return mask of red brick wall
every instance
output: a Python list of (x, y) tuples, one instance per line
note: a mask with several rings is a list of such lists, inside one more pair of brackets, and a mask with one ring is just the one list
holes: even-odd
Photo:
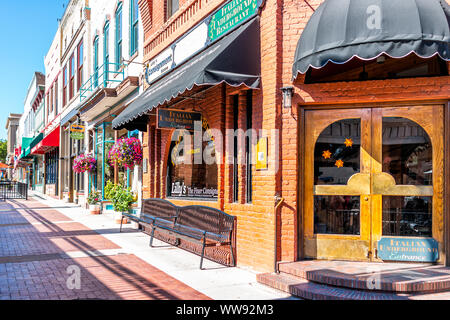
[[(172, 201), (178, 205), (197, 204), (207, 205), (221, 209), (230, 214), (237, 216), (237, 261), (239, 266), (247, 266), (259, 271), (273, 271), (275, 246), (275, 232), (277, 232), (277, 261), (295, 261), (299, 256), (299, 231), (298, 206), (299, 160), (302, 156), (298, 151), (299, 112), (295, 106), (408, 101), (434, 99), (447, 99), (450, 95), (449, 77), (445, 77), (304, 85), (302, 75), (294, 82), (295, 92), (292, 109), (282, 108), (281, 87), (292, 85), (292, 66), (296, 47), (302, 31), (313, 12), (323, 0), (267, 0), (261, 13), (261, 65), (262, 87), (253, 93), (253, 125), (255, 129), (279, 129), (279, 140), (275, 137), (269, 137), (269, 145), (276, 144), (280, 159), (278, 172), (274, 163), (276, 153), (269, 147), (270, 170), (253, 171), (253, 204), (244, 204), (245, 186), (245, 166), (239, 168), (240, 203), (232, 203), (232, 166), (223, 164), (219, 168), (219, 199), (215, 202)], [(152, 58), (225, 1), (203, 0), (201, 9), (185, 9), (200, 0), (182, 1), (179, 12), (164, 22), (163, 0), (140, 0), (142, 18), (151, 16), (151, 22), (144, 21), (146, 50), (145, 61)], [(144, 198), (167, 195), (165, 181), (169, 144), (171, 132), (155, 130), (155, 117), (151, 117), (148, 131), (145, 135), (144, 155), (149, 159), (148, 173), (144, 175)], [(207, 92), (206, 98), (195, 102), (196, 111), (201, 110), (212, 128), (225, 129), (233, 127), (231, 95), (240, 91), (227, 87), (223, 93), (221, 85)], [(245, 97), (241, 94), (239, 124), (245, 128)], [(193, 108), (193, 101), (189, 100), (173, 107), (183, 107), (189, 110)], [(275, 195), (285, 200), (279, 208), (275, 211)], [(187, 18), (173, 24), (183, 14)], [(222, 159), (231, 155), (224, 153)], [(277, 226), (273, 225), (277, 217)]]

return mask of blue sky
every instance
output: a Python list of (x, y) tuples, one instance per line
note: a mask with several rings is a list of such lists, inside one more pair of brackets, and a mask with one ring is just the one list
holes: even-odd
[(69, 0), (48, 0), (38, 1), (34, 0), (12, 1), (0, 0), (0, 37), (1, 41), (0, 58), (1, 63), (0, 90), (0, 139), (6, 139), (6, 132), (5, 128), (7, 116), (11, 113), (23, 113), (23, 104), (28, 86), (31, 81), (35, 70), (44, 73), (44, 57), (48, 51), (57, 29), (58, 23), (57, 19), (61, 18), (64, 12), (64, 6)]

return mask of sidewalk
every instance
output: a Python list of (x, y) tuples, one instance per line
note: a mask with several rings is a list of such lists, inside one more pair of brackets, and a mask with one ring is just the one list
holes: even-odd
[[(170, 299), (192, 300), (196, 299), (233, 300), (253, 300), (294, 299), (289, 295), (269, 288), (257, 283), (255, 273), (241, 268), (228, 268), (205, 259), (204, 266), (206, 270), (198, 270), (199, 260), (198, 256), (156, 240), (154, 244), (157, 248), (149, 248), (149, 236), (133, 230), (131, 225), (126, 225), (120, 234), (118, 225), (114, 224), (112, 214), (105, 213), (98, 216), (90, 215), (78, 206), (43, 196), (37, 193), (31, 193), (28, 201), (10, 201), (0, 204), (0, 299)], [(77, 269), (81, 270), (80, 289), (67, 289), (72, 284), (78, 284), (71, 277)]]

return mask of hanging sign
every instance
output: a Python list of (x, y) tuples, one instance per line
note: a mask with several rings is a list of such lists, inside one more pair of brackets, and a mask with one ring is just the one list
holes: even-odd
[(85, 126), (76, 124), (72, 124), (70, 128), (70, 135), (72, 139), (77, 140), (84, 140)]
[(202, 114), (195, 112), (189, 112), (177, 110), (163, 109), (157, 109), (157, 128), (160, 129), (166, 128), (175, 129), (185, 129), (189, 131), (194, 131), (194, 125), (196, 121), (202, 121)]
[(436, 262), (439, 258), (438, 242), (431, 238), (414, 238), (398, 237), (400, 238), (392, 237), (382, 237), (378, 242), (378, 258), (387, 261), (398, 261), (421, 262)]

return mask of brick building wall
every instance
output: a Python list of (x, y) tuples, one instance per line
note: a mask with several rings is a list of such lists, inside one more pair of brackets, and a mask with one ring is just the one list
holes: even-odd
[[(296, 106), (313, 105), (320, 106), (415, 101), (434, 99), (447, 99), (450, 95), (449, 77), (422, 78), (374, 81), (318, 84), (304, 84), (304, 77), (300, 75), (293, 84), (292, 79), (292, 65), (297, 44), (303, 30), (314, 11), (323, 0), (267, 0), (260, 13), (261, 65), (262, 89), (253, 91), (253, 128), (266, 130), (279, 129), (278, 135), (269, 135), (269, 169), (260, 171), (253, 169), (253, 203), (245, 204), (245, 165), (239, 165), (239, 202), (233, 203), (232, 190), (233, 169), (231, 164), (218, 165), (218, 181), (219, 197), (217, 201), (188, 201), (172, 200), (176, 205), (200, 204), (218, 208), (237, 217), (237, 265), (253, 268), (258, 271), (273, 271), (276, 244), (278, 261), (294, 261), (301, 257), (301, 219), (298, 206), (301, 188), (298, 181), (302, 173), (298, 170), (302, 156), (299, 152), (299, 123), (301, 114)], [(180, 1), (180, 8), (177, 13), (166, 21), (162, 7), (163, 0), (152, 1), (140, 0), (139, 4), (145, 32), (144, 61), (150, 60), (224, 2), (211, 0)], [(171, 134), (168, 130), (155, 130), (154, 115), (149, 124), (148, 132), (144, 134), (144, 158), (148, 159), (148, 170), (144, 177), (143, 186), (144, 198), (166, 196), (165, 181)], [(224, 131), (233, 127), (233, 116), (232, 95), (239, 94), (239, 127), (245, 128), (246, 93), (242, 89), (220, 85), (207, 92), (205, 100), (196, 101), (195, 110), (203, 113), (212, 128)], [(281, 87), (294, 85), (293, 109), (282, 108)], [(184, 109), (193, 110), (192, 100), (181, 104)], [(276, 196), (284, 200), (276, 210)], [(230, 154), (225, 152), (221, 156), (224, 161)], [(231, 142), (224, 138), (225, 147)], [(181, 108), (175, 105), (170, 108)], [(240, 153), (241, 161), (244, 154)]]

